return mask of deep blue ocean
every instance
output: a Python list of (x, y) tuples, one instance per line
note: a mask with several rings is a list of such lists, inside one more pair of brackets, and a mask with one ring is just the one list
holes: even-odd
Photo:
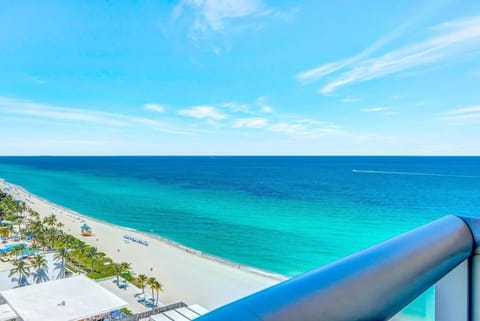
[(77, 212), (115, 224), (153, 233), (199, 250), (237, 262), (289, 276), (293, 276), (337, 259), (448, 214), (480, 216), (480, 157), (0, 157), (0, 177), (22, 186), (31, 192)]

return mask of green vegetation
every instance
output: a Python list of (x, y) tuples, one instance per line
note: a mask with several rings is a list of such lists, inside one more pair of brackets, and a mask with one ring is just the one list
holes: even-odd
[[(45, 248), (55, 251), (55, 260), (61, 261), (68, 270), (74, 273), (83, 273), (95, 280), (113, 276), (117, 276), (117, 284), (120, 284), (120, 276), (125, 280), (125, 289), (129, 281), (144, 291), (147, 284), (152, 292), (152, 298), (156, 292), (158, 301), (158, 292), (163, 290), (162, 284), (155, 279), (142, 274), (137, 277), (133, 275), (131, 264), (127, 262), (116, 263), (95, 247), (88, 245), (83, 241), (71, 235), (67, 234), (62, 230), (63, 224), (57, 220), (56, 216), (52, 214), (42, 219), (38, 213), (27, 207), (25, 203), (16, 201), (10, 196), (0, 191), (0, 219), (5, 223), (0, 226), (0, 237), (12, 237), (17, 234), (19, 238), (24, 240), (27, 236), (31, 237), (32, 243), (29, 249), (34, 250)], [(30, 268), (34, 271), (34, 276), (39, 283), (45, 280), (45, 275), (46, 261), (41, 255), (37, 255), (27, 263), (22, 258), (25, 247), (21, 245), (14, 248), (15, 259), (14, 268), (10, 271), (10, 275), (17, 275), (20, 286), (23, 279), (30, 274)]]
[(10, 277), (14, 275), (18, 275), (17, 280), (19, 286), (21, 286), (24, 280), (24, 278), (29, 276), (30, 274), (30, 267), (23, 261), (16, 261), (12, 264), (15, 266), (11, 269), (9, 276)]
[(128, 316), (134, 315), (133, 314), (129, 309), (125, 308), (121, 308), (120, 311), (124, 314)]

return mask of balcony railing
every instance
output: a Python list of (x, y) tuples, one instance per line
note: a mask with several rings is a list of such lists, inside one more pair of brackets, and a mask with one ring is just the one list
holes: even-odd
[(480, 223), (478, 219), (447, 216), (433, 222), (325, 266), (286, 281), (219, 308), (197, 319), (201, 321), (320, 321), (387, 320), (391, 318), (416, 298), (432, 286), (436, 284), (435, 321), (480, 321), (480, 292), (480, 261), (476, 255), (477, 241), (480, 241)]

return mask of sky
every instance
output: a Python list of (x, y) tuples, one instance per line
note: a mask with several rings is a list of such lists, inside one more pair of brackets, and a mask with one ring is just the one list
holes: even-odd
[(0, 155), (480, 155), (480, 0), (320, 1), (214, 0), (84, 1), (0, 1)]

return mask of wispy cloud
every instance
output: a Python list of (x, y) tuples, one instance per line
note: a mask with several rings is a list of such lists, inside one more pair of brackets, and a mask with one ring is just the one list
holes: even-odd
[(393, 30), (393, 31), (382, 37), (371, 45), (357, 54), (349, 58), (343, 59), (339, 61), (327, 63), (306, 71), (300, 73), (296, 75), (298, 81), (303, 84), (307, 84), (355, 64), (360, 61), (366, 58), (400, 36), (410, 29), (420, 18), (423, 14), (419, 14), (411, 19), (406, 21)]
[[(296, 7), (285, 10), (280, 10), (267, 6), (263, 0), (180, 0), (172, 12), (173, 21), (184, 20), (190, 25), (189, 37), (195, 40), (209, 37), (209, 35), (221, 33), (227, 29), (241, 30), (250, 29), (259, 30), (265, 23), (265, 19), (291, 22), (299, 11)], [(219, 53), (222, 49), (218, 46), (213, 46), (212, 51)], [(242, 25), (238, 24), (242, 20)]]
[(321, 122), (313, 120), (305, 119), (298, 120), (292, 120), (281, 122), (275, 123), (268, 127), (269, 130), (272, 131), (286, 134), (292, 136), (307, 138), (317, 138), (325, 136), (340, 135), (344, 135), (346, 132), (339, 127), (338, 126), (326, 124), (325, 122)]
[(103, 112), (94, 110), (62, 107), (39, 103), (28, 100), (5, 97), (0, 97), (0, 113), (14, 115), (20, 115), (26, 117), (50, 120), (71, 123), (83, 123), (111, 127), (132, 127), (141, 125), (142, 127), (146, 126), (151, 129), (157, 131), (171, 134), (188, 135), (195, 134), (194, 130), (189, 130), (182, 128), (177, 128), (164, 122), (159, 121), (146, 118), (133, 116), (116, 113)]
[(375, 112), (380, 112), (388, 110), (388, 108), (386, 107), (373, 107), (369, 108), (365, 108), (361, 110), (364, 112), (370, 113)]
[(143, 105), (144, 109), (152, 111), (159, 113), (161, 113), (165, 112), (166, 108), (162, 105), (161, 105), (150, 103)]
[(196, 38), (210, 31), (216, 32), (225, 28), (225, 25), (234, 20), (268, 13), (268, 10), (261, 0), (181, 0), (178, 5), (174, 8), (172, 16), (175, 21), (185, 15), (193, 15), (193, 21), (190, 37)]
[(480, 112), (480, 105), (478, 106), (474, 106), (470, 107), (460, 108), (452, 110), (446, 112), (445, 115), (458, 115), (467, 114), (471, 113)]
[(199, 119), (218, 120), (222, 120), (228, 117), (227, 115), (218, 111), (215, 107), (211, 106), (197, 106), (189, 108), (180, 110), (179, 113), (180, 115)]
[(242, 118), (235, 121), (234, 120), (233, 127), (236, 128), (263, 128), (267, 126), (268, 120), (264, 118)]
[(26, 73), (20, 73), (20, 77), (32, 83), (34, 83), (38, 85), (45, 85), (47, 82), (39, 77)]
[(131, 124), (126, 117), (122, 115), (96, 111), (61, 107), (38, 103), (32, 101), (5, 97), (0, 97), (0, 112), (12, 114), (17, 114), (34, 117), (65, 121), (71, 121), (92, 123), (109, 126), (128, 126)]
[(474, 106), (455, 109), (447, 111), (440, 115), (439, 119), (446, 122), (450, 125), (456, 126), (474, 124), (480, 123), (480, 105), (478, 106)]
[(320, 79), (330, 74), (337, 73), (335, 77), (325, 84), (318, 92), (328, 94), (341, 87), (355, 83), (366, 81), (440, 62), (452, 57), (458, 57), (472, 52), (480, 48), (480, 16), (475, 16), (441, 24), (430, 28), (430, 36), (421, 42), (416, 42), (386, 53), (378, 57), (370, 58), (370, 53), (377, 49), (382, 43), (378, 44), (349, 59), (326, 64), (310, 70), (305, 71), (297, 75), (297, 79), (302, 83)]

